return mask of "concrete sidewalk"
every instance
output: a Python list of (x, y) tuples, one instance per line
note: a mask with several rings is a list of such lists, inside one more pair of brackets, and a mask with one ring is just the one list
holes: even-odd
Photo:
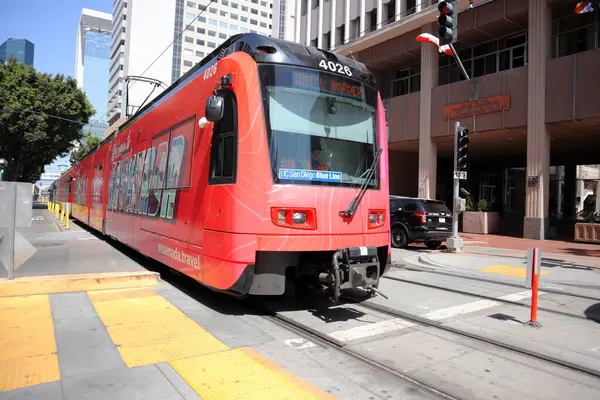
[[(88, 400), (123, 399), (313, 399), (349, 398), (362, 400), (387, 398), (374, 390), (392, 393), (399, 388), (398, 381), (380, 374), (356, 360), (336, 354), (338, 362), (332, 362), (332, 353), (321, 347), (315, 347), (313, 352), (300, 354), (293, 346), (285, 344), (291, 333), (259, 315), (246, 315), (242, 306), (232, 298), (224, 296), (218, 305), (201, 298), (202, 290), (195, 291), (184, 285), (177, 287), (161, 280), (159, 274), (147, 270), (105, 241), (86, 231), (70, 232), (57, 230), (52, 218), (44, 218), (23, 234), (39, 251), (20, 268), (15, 280), (0, 279), (0, 399)], [(415, 391), (413, 399), (430, 399), (431, 395)], [(356, 379), (355, 374), (365, 379)]]

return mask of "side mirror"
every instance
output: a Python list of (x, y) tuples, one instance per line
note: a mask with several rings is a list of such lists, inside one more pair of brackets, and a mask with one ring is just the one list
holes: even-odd
[(223, 97), (219, 96), (211, 96), (207, 98), (205, 113), (206, 118), (208, 121), (215, 122), (219, 121), (223, 118), (224, 110), (224, 101)]

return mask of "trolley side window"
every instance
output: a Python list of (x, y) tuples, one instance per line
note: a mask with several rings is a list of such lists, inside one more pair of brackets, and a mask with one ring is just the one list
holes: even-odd
[(229, 90), (224, 90), (218, 93), (224, 98), (224, 109), (223, 118), (214, 125), (212, 141), (209, 184), (232, 184), (236, 182), (237, 159), (237, 106), (234, 94)]

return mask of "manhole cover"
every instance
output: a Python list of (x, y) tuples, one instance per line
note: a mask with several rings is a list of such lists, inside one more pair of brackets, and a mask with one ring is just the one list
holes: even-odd
[(65, 244), (65, 242), (44, 242), (40, 243), (34, 243), (33, 245), (36, 247), (52, 247), (61, 246)]

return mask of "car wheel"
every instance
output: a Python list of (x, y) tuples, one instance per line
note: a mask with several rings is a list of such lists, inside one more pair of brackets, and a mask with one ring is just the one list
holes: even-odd
[(391, 233), (392, 239), (392, 246), (396, 248), (402, 248), (406, 247), (407, 243), (407, 237), (406, 233), (402, 227), (395, 227), (397, 228), (393, 228)]
[(427, 248), (433, 250), (440, 248), (440, 247), (442, 243), (441, 241), (428, 241), (425, 243)]

